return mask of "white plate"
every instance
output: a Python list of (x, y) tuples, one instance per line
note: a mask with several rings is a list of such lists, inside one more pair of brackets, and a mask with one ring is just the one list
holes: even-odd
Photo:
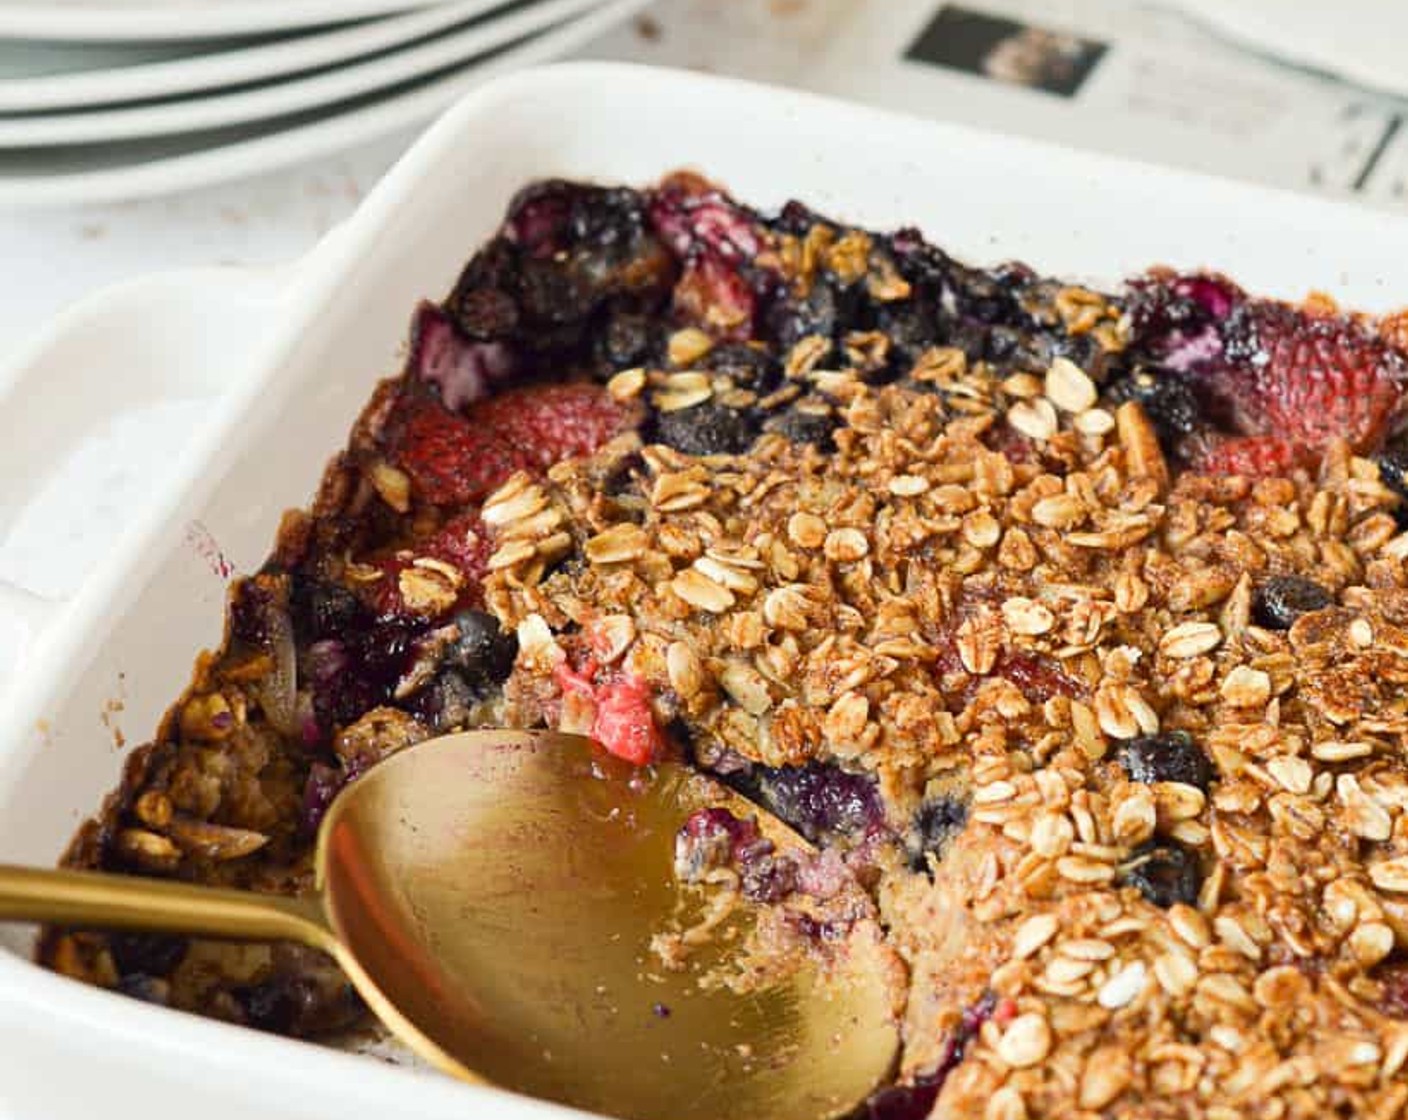
[[(497, 226), (510, 195), (534, 178), (560, 176), (643, 183), (682, 165), (707, 170), (755, 205), (774, 208), (793, 195), (843, 220), (887, 229), (914, 222), (955, 255), (983, 263), (1017, 255), (1045, 271), (1109, 282), (1154, 263), (1221, 266), (1254, 290), (1292, 297), (1320, 287), (1350, 305), (1379, 311), (1400, 302), (1408, 279), (1408, 220), (1360, 208), (899, 116), (808, 95), (692, 75), (620, 66), (574, 66), (513, 76), (477, 93), (437, 125), (373, 192), (355, 216), (290, 277), (229, 271), (148, 281), (96, 299), (57, 322), (0, 376), (0, 526), (12, 524), (65, 459), (119, 416), (174, 394), (203, 399), (203, 425), (167, 436), (169, 453), (143, 508), (27, 658), (24, 675), (0, 698), (0, 859), (47, 862), (114, 783), (128, 752), (112, 746), (113, 727), (140, 743), (187, 680), (195, 651), (219, 642), (226, 586), (219, 560), (247, 573), (262, 562), (284, 508), (305, 504), (378, 378), (397, 368), (416, 301), (448, 291), (469, 253)], [(91, 1120), (96, 1100), (110, 1120), (235, 1120), (385, 1116), (438, 1120), (511, 1120), (568, 1115), (511, 1096), (171, 1012), (70, 982), (29, 964), (13, 935), (0, 957), (0, 1099), (15, 1116)], [(246, 340), (247, 367), (230, 368), (232, 340)]]
[(1349, 81), (1408, 97), (1408, 70), (1404, 63), (1404, 48), (1408, 41), (1408, 6), (1393, 0), (1338, 0), (1334, 3), (1319, 3), (1306, 0), (1167, 0), (1203, 22), (1245, 46), (1293, 63), (1324, 70)]
[(251, 34), (264, 34), (368, 18), (408, 9), (433, 5), (438, 0), (0, 0), (0, 36), (41, 40), (82, 41), (182, 40)]
[(475, 18), (487, 18), (507, 0), (453, 0), (436, 6), (362, 24), (252, 45), (238, 40), (234, 45), (195, 53), (172, 44), (137, 46), (129, 44), (64, 44), (0, 43), (0, 74), (10, 75), (0, 79), (0, 112), (31, 112), (80, 107), (86, 109), (115, 102), (160, 98), (252, 82), (323, 67), (393, 48), (449, 29)]
[(554, 60), (588, 42), (650, 0), (611, 0), (597, 10), (496, 55), (478, 67), (348, 109), (321, 114), (284, 127), (253, 127), (210, 134), (95, 147), (0, 153), (0, 208), (49, 207), (166, 195), (308, 161), (422, 124), (468, 91), (509, 71)]
[(439, 73), (573, 18), (601, 5), (604, 0), (541, 0), (497, 18), (478, 22), (419, 44), (309, 76), (280, 81), (239, 92), (217, 93), (147, 106), (0, 118), (0, 148), (25, 149), (106, 143), (221, 129), (313, 110)]

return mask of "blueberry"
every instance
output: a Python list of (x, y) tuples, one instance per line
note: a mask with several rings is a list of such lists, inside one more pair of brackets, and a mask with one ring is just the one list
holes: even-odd
[(510, 203), (505, 228), (510, 240), (531, 254), (550, 255), (564, 248), (565, 237), (577, 188), (574, 184), (561, 180), (550, 180), (531, 184), (518, 193)]
[(439, 671), (413, 698), (410, 705), (412, 713), (437, 732), (445, 732), (463, 726), (469, 718), (477, 694), (459, 671), (447, 668)]
[(660, 352), (661, 332), (657, 320), (644, 314), (622, 311), (613, 314), (595, 340), (597, 355), (606, 377), (626, 368), (651, 365)]
[(716, 347), (708, 354), (703, 363), (711, 371), (719, 375), (728, 377), (739, 387), (763, 394), (774, 388), (780, 376), (780, 369), (776, 360), (769, 351), (740, 343), (724, 343)]
[(985, 357), (990, 361), (997, 363), (1009, 363), (1017, 356), (1023, 341), (1021, 333), (1014, 328), (999, 325), (988, 332), (985, 345)]
[(458, 670), (470, 686), (501, 683), (511, 673), (519, 649), (515, 633), (503, 630), (494, 616), (485, 612), (472, 610), (459, 613), (453, 618), (460, 635), (446, 652), (445, 663)]
[(300, 643), (307, 644), (321, 640), (341, 638), (350, 630), (364, 628), (370, 624), (370, 614), (354, 594), (340, 585), (310, 577), (294, 574), (290, 591), (289, 606), (295, 634)]
[(117, 983), (116, 990), (130, 997), (159, 1006), (168, 1006), (170, 998), (170, 985), (166, 980), (143, 973), (132, 973), (121, 977)]
[(693, 811), (681, 829), (681, 835), (691, 841), (704, 841), (723, 844), (730, 856), (735, 846), (749, 843), (757, 838), (758, 832), (754, 821), (740, 818), (726, 808), (716, 806)]
[(826, 224), (823, 218), (801, 201), (793, 199), (785, 204), (772, 224), (778, 231), (798, 237), (804, 237), (812, 227), (818, 224)]
[(854, 1120), (926, 1120), (931, 1114), (941, 1086), (941, 1081), (922, 1079), (910, 1084), (891, 1085), (872, 1094), (856, 1113)]
[(590, 249), (606, 251), (633, 244), (641, 235), (645, 222), (645, 206), (643, 196), (629, 188), (593, 186), (557, 179), (537, 182), (525, 188), (511, 201), (505, 227), (510, 240), (535, 256), (549, 256), (568, 249)]
[(511, 291), (516, 288), (521, 262), (520, 250), (506, 238), (499, 237), (490, 241), (469, 260), (457, 281), (454, 293), (446, 303), (446, 310), (454, 316), (460, 293), (484, 289)]
[(1219, 276), (1198, 275), (1181, 277), (1162, 277), (1136, 282), (1127, 306), (1132, 328), (1131, 351), (1146, 355), (1157, 363), (1175, 363), (1184, 369), (1201, 369), (1223, 358), (1224, 324), (1246, 306), (1244, 292)]
[(963, 802), (949, 796), (941, 796), (925, 802), (915, 816), (913, 824), (913, 837), (909, 867), (916, 872), (925, 872), (929, 870), (928, 853), (941, 859), (949, 842), (965, 825), (967, 817), (967, 806)]
[(575, 271), (550, 260), (531, 260), (524, 263), (519, 286), (519, 306), (525, 322), (524, 337), (538, 350), (575, 345), (580, 339), (601, 295)]
[(1400, 527), (1408, 527), (1408, 446), (1401, 440), (1387, 447), (1374, 458), (1378, 465), (1381, 482), (1399, 497), (1400, 501), (1394, 513)]
[(637, 191), (627, 188), (579, 188), (569, 212), (567, 234), (575, 245), (603, 251), (630, 249), (645, 229), (646, 215), (644, 199)]
[(768, 318), (768, 325), (778, 346), (785, 351), (805, 337), (816, 335), (835, 340), (848, 330), (865, 328), (860, 285), (845, 289), (826, 276), (816, 276), (807, 295), (803, 298), (780, 301), (772, 308)]
[(1074, 335), (1058, 333), (1050, 338), (1050, 358), (1065, 357), (1089, 373), (1100, 365), (1103, 357), (1102, 350), (1094, 336), (1089, 333)]
[(947, 1077), (963, 1058), (969, 1044), (995, 1009), (996, 1001), (994, 994), (989, 991), (976, 1003), (964, 1009), (959, 1025), (946, 1039), (938, 1061), (933, 1068), (916, 1074), (909, 1083), (889, 1086), (874, 1093), (858, 1108), (851, 1120), (926, 1120)]
[(920, 231), (912, 227), (900, 229), (890, 237), (889, 246), (902, 276), (913, 285), (929, 287), (936, 292), (949, 286), (957, 267), (956, 263), (939, 248), (927, 242)]
[(419, 619), (388, 616), (375, 621), (362, 630), (350, 630), (344, 634), (341, 655), (345, 660), (345, 669), (326, 679), (313, 681), (313, 708), (319, 727), (325, 731), (351, 722), (378, 705), (387, 702), (395, 685), (407, 668), (417, 642), (423, 634), (426, 624)]
[(315, 684), (313, 691), (314, 715), (320, 730), (325, 733), (354, 721), (367, 711), (381, 704), (389, 694), (389, 688), (372, 682), (350, 671), (325, 682)]
[(1019, 261), (1006, 261), (994, 267), (991, 271), (992, 279), (1005, 290), (1014, 293), (1019, 293), (1038, 281), (1038, 274), (1029, 266)]
[(776, 815), (813, 842), (828, 835), (856, 835), (884, 826), (883, 812), (873, 778), (863, 775), (853, 774), (831, 765), (811, 763), (800, 767), (756, 768), (751, 776), (757, 798)]
[(1172, 373), (1164, 372), (1156, 374), (1140, 368), (1126, 378), (1115, 383), (1110, 390), (1110, 397), (1116, 404), (1133, 400), (1140, 404), (1162, 440), (1168, 446), (1196, 430), (1202, 422), (1201, 410), (1194, 392), (1188, 384)]
[(947, 332), (946, 344), (962, 350), (970, 361), (977, 361), (982, 359), (986, 351), (989, 329), (980, 323), (972, 320), (961, 320), (953, 324)]
[(425, 628), (425, 623), (420, 619), (389, 616), (380, 619), (363, 633), (354, 636), (348, 647), (353, 659), (353, 667), (350, 674), (351, 680), (366, 686), (366, 690), (379, 696), (369, 707), (382, 701), (404, 672), (415, 645)]
[(471, 339), (486, 340), (512, 338), (519, 326), (520, 314), (518, 304), (512, 295), (497, 288), (483, 287), (456, 294), (453, 311), (454, 319), (462, 331)]
[(1257, 624), (1267, 629), (1288, 630), (1301, 615), (1321, 610), (1333, 605), (1334, 599), (1330, 592), (1319, 584), (1305, 577), (1293, 575), (1271, 577), (1258, 588), (1253, 601), (1253, 617)]
[(912, 362), (925, 350), (940, 343), (942, 332), (937, 301), (922, 296), (883, 304), (876, 311), (877, 328), (890, 338), (892, 351), (904, 360)]
[(825, 453), (834, 449), (833, 432), (839, 422), (828, 407), (816, 408), (801, 405), (791, 407), (766, 421), (764, 427), (767, 431), (779, 433), (793, 443), (815, 445)]
[(739, 454), (750, 448), (756, 433), (755, 423), (750, 416), (739, 410), (731, 409), (712, 400), (691, 407), (657, 414), (654, 419), (648, 437), (651, 441), (663, 444), (689, 455)]
[(776, 902), (790, 894), (796, 889), (798, 880), (796, 863), (789, 858), (770, 854), (766, 854), (745, 862), (741, 869), (742, 893), (750, 900), (761, 903)]
[(1196, 902), (1202, 880), (1202, 874), (1196, 855), (1174, 841), (1161, 840), (1148, 843), (1138, 848), (1124, 873), (1124, 881), (1136, 887), (1148, 901), (1161, 908), (1166, 909), (1177, 903), (1192, 905)]
[(108, 937), (108, 949), (119, 972), (125, 974), (146, 974), (152, 976), (165, 976), (174, 970), (185, 957), (189, 944), (186, 938), (171, 935), (134, 932), (117, 932)]
[(1379, 467), (1381, 481), (1401, 497), (1408, 493), (1408, 448), (1400, 445), (1386, 448), (1375, 459)]
[(961, 315), (987, 325), (1021, 326), (1025, 323), (1026, 317), (1011, 294), (991, 278), (980, 272), (972, 271), (961, 274), (961, 285), (955, 293), (957, 309)]
[[(728, 865), (744, 850), (766, 854), (759, 844), (759, 834), (755, 819), (741, 819), (725, 808), (709, 807), (692, 812), (677, 834), (675, 844), (675, 874), (684, 882), (696, 882), (709, 870)], [(766, 852), (772, 851), (768, 844)]]
[(284, 1034), (295, 1032), (300, 1024), (306, 1022), (315, 1010), (318, 999), (317, 988), (313, 981), (302, 977), (281, 975), (233, 992), (245, 1012), (247, 1025), (262, 1030)]
[(1206, 793), (1215, 777), (1213, 767), (1204, 753), (1186, 732), (1177, 732), (1140, 736), (1128, 741), (1119, 749), (1118, 760), (1131, 780), (1143, 783), (1166, 782), (1178, 782), (1194, 786)]

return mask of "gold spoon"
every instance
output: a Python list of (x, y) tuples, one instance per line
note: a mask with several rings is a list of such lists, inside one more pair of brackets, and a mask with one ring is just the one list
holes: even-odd
[(453, 1075), (632, 1120), (703, 1120), (749, 1115), (778, 1120), (823, 1120), (851, 1109), (888, 1075), (898, 1046), (893, 972), (880, 967), (873, 920), (861, 920), (824, 966), (811, 963), (742, 991), (699, 981), (726, 965), (742, 930), (722, 926), (676, 970), (666, 969), (651, 948), (652, 935), (689, 925), (693, 905), (674, 879), (675, 835), (694, 809), (718, 805), (757, 822), (780, 851), (803, 855), (810, 849), (796, 834), (737, 794), (675, 763), (637, 771), (578, 735), (480, 730), (448, 736), (399, 752), (349, 785), (322, 821), (316, 849), (316, 894), (290, 898), (91, 872), (0, 867), (0, 919), (186, 933), (220, 938), (297, 941), (332, 954), (380, 1020), (414, 1051)]

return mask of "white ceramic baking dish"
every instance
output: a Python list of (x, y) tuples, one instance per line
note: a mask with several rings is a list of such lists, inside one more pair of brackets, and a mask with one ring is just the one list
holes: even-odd
[[(881, 227), (919, 223), (943, 246), (979, 262), (1019, 255), (1044, 270), (1109, 281), (1154, 262), (1220, 265), (1253, 289), (1292, 297), (1322, 287), (1354, 306), (1385, 310), (1408, 296), (1408, 222), (1374, 212), (893, 116), (814, 97), (721, 80), (614, 65), (577, 64), (515, 75), (477, 91), (432, 129), (339, 232), (296, 268), (272, 273), (210, 272), (148, 281), (96, 298), (62, 318), (0, 378), (0, 525), (12, 525), (48, 470), (114, 414), (171, 396), (207, 399), (204, 425), (171, 435), (168, 465), (148, 482), (146, 506), (69, 602), (49, 610), (12, 587), (8, 604), (38, 631), (0, 706), (0, 859), (50, 863), (116, 780), (124, 757), (113, 731), (140, 743), (187, 680), (195, 651), (218, 641), (227, 564), (244, 573), (261, 563), (283, 509), (305, 503), (378, 377), (396, 369), (415, 301), (444, 293), (473, 248), (490, 233), (512, 193), (527, 181), (550, 174), (642, 183), (682, 165), (718, 176), (746, 200), (769, 207), (797, 195), (823, 211)], [(0, 958), (0, 1110), (35, 1117), (237, 1118), (378, 1116), (527, 1118), (561, 1111), (430, 1075), (167, 1012), (68, 982), (29, 964), (26, 940), (12, 935)]]

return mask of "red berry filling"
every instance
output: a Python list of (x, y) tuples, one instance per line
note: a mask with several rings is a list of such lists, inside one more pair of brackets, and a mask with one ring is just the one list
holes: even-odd
[(1344, 439), (1356, 452), (1369, 452), (1381, 445), (1400, 416), (1408, 359), (1361, 319), (1319, 308), (1295, 308), (1276, 301), (1253, 299), (1225, 278), (1208, 275), (1156, 278), (1137, 286), (1131, 306), (1135, 348), (1193, 388), (1207, 422), (1178, 448), (1195, 468), (1213, 473), (1280, 474), (1299, 466), (1313, 467), (1335, 439)]
[(645, 681), (630, 673), (615, 670), (603, 671), (590, 658), (578, 673), (564, 663), (558, 666), (555, 677), (564, 694), (574, 694), (595, 706), (591, 736), (613, 755), (635, 765), (645, 765), (663, 753), (665, 743), (651, 707), (651, 693)]
[(631, 415), (599, 386), (583, 383), (525, 385), (476, 402), (462, 413), (451, 412), (441, 401), (408, 392), (399, 399), (387, 427), (390, 457), (411, 476), (417, 497), (435, 505), (461, 506), (480, 501), (520, 469), (538, 473), (566, 458), (589, 454), (627, 427)]

